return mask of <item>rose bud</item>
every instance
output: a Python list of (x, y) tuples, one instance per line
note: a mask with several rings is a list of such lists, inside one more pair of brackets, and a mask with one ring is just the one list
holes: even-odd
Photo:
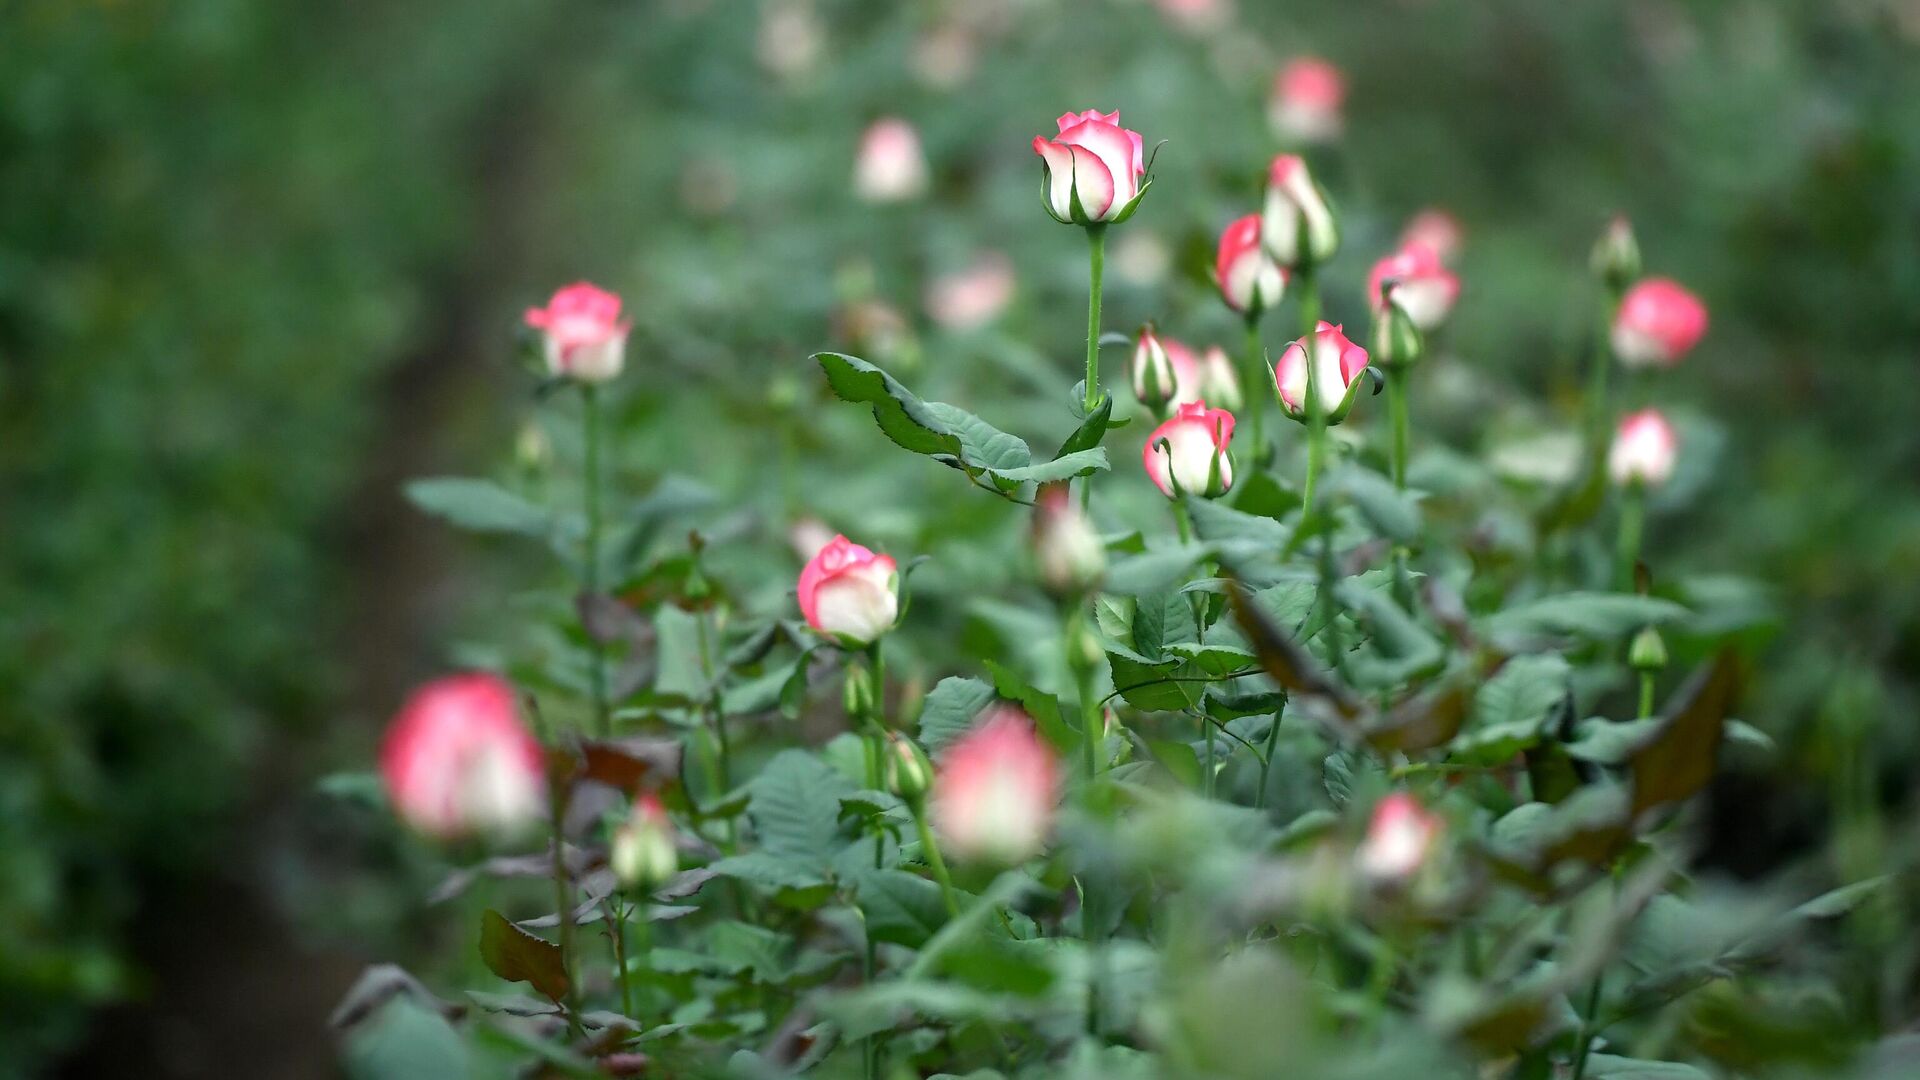
[(1280, 265), (1290, 268), (1319, 265), (1332, 256), (1339, 245), (1338, 229), (1329, 200), (1313, 179), (1304, 160), (1296, 154), (1276, 156), (1270, 167), (1262, 215), (1261, 234), (1266, 249)]
[(466, 674), (439, 679), (419, 689), (408, 700), (385, 735), (379, 754), (380, 770), (390, 804), (409, 826), (436, 837), (451, 838), (477, 833), (506, 834), (543, 816), (547, 787), (542, 749), (519, 719), (513, 688), (492, 674)]
[(1623, 298), (1612, 329), (1612, 344), (1622, 363), (1630, 367), (1675, 366), (1705, 335), (1708, 323), (1707, 309), (1692, 293), (1668, 278), (1649, 278), (1633, 286)]
[(1342, 107), (1345, 94), (1344, 79), (1339, 69), (1329, 62), (1315, 57), (1298, 57), (1288, 62), (1276, 76), (1269, 106), (1269, 119), (1275, 131), (1285, 139), (1305, 143), (1321, 143), (1336, 139), (1343, 130)]
[(1590, 261), (1594, 273), (1618, 296), (1641, 274), (1641, 255), (1630, 221), (1623, 215), (1616, 215), (1595, 244)]
[(807, 623), (817, 631), (848, 646), (865, 646), (892, 628), (898, 615), (898, 573), (894, 560), (848, 540), (844, 535), (837, 535), (806, 564), (798, 580), (798, 601)]
[(1345, 337), (1342, 327), (1322, 321), (1311, 339), (1303, 338), (1290, 343), (1283, 352), (1275, 371), (1276, 386), (1283, 409), (1290, 417), (1304, 422), (1311, 419), (1307, 402), (1309, 349), (1313, 365), (1312, 378), (1322, 419), (1327, 424), (1340, 423), (1351, 409), (1361, 382), (1361, 374), (1369, 363), (1368, 352)]
[(875, 121), (863, 134), (856, 158), (853, 179), (855, 193), (864, 201), (880, 203), (910, 200), (924, 193), (928, 182), (928, 167), (917, 131), (909, 122), (896, 117), (888, 117)]
[(1168, 416), (1181, 405), (1204, 399), (1204, 376), (1201, 359), (1184, 343), (1171, 337), (1162, 335), (1159, 339), (1166, 352), (1173, 375), (1175, 390), (1165, 409)]
[(1425, 862), (1442, 830), (1442, 820), (1423, 809), (1410, 794), (1395, 792), (1388, 795), (1376, 806), (1364, 840), (1357, 853), (1357, 864), (1364, 875), (1379, 881), (1403, 881), (1414, 874)]
[(656, 889), (677, 873), (679, 865), (674, 829), (665, 809), (657, 796), (650, 792), (636, 797), (628, 820), (616, 828), (609, 847), (609, 866), (622, 884), (646, 892)]
[(1412, 365), (1424, 355), (1425, 343), (1419, 327), (1402, 303), (1406, 286), (1396, 280), (1390, 279), (1381, 285), (1382, 300), (1376, 307), (1370, 344), (1370, 360), (1387, 369), (1402, 368)]
[(1628, 657), (1629, 666), (1641, 673), (1657, 673), (1668, 665), (1669, 655), (1662, 636), (1656, 627), (1649, 625), (1641, 629), (1630, 642)]
[(961, 331), (973, 329), (993, 322), (1013, 299), (1016, 285), (1013, 264), (1003, 253), (990, 252), (980, 256), (964, 269), (940, 275), (926, 285), (924, 304), (928, 314), (935, 322), (950, 330)]
[(1231, 359), (1223, 348), (1216, 344), (1208, 347), (1198, 363), (1199, 375), (1199, 397), (1227, 410), (1240, 410), (1243, 400), (1238, 374)]
[(1118, 223), (1131, 216), (1146, 188), (1142, 137), (1138, 133), (1121, 127), (1118, 111), (1104, 115), (1093, 109), (1079, 114), (1065, 113), (1057, 121), (1059, 132), (1055, 138), (1035, 137), (1032, 146), (1046, 163), (1046, 208), (1056, 221), (1075, 224)]
[(931, 787), (933, 780), (933, 767), (918, 744), (898, 732), (887, 732), (885, 776), (889, 791), (910, 805), (918, 805)]
[(1400, 247), (1423, 246), (1434, 252), (1443, 262), (1450, 263), (1456, 258), (1464, 242), (1464, 231), (1458, 221), (1446, 211), (1436, 208), (1426, 208), (1415, 214), (1402, 231)]
[(1369, 278), (1369, 300), (1377, 315), (1385, 310), (1383, 287), (1388, 282), (1397, 282), (1396, 299), (1421, 331), (1431, 331), (1442, 325), (1450, 314), (1460, 291), (1460, 280), (1447, 268), (1433, 249), (1415, 244), (1376, 261)]
[(977, 727), (948, 748), (933, 783), (931, 808), (933, 821), (947, 851), (956, 857), (1005, 865), (1016, 864), (1039, 852), (1045, 840), (1057, 797), (1058, 775), (1053, 751), (1037, 737), (1030, 719), (1017, 709), (1003, 705), (991, 711)]
[(1158, 336), (1151, 324), (1144, 324), (1138, 334), (1130, 368), (1130, 379), (1134, 394), (1141, 403), (1156, 412), (1174, 402), (1180, 390), (1180, 382), (1166, 341)]
[(1047, 589), (1057, 595), (1077, 595), (1097, 585), (1106, 570), (1105, 547), (1098, 533), (1076, 500), (1071, 498), (1066, 483), (1044, 485), (1037, 497), (1033, 521), (1033, 542), (1039, 577)]
[(1285, 290), (1286, 272), (1263, 247), (1261, 236), (1261, 214), (1249, 214), (1233, 222), (1221, 235), (1216, 261), (1216, 278), (1224, 298), (1230, 307), (1251, 317), (1279, 304)]
[(589, 383), (605, 382), (619, 375), (623, 367), (626, 342), (631, 323), (620, 319), (621, 301), (618, 296), (583, 281), (557, 290), (545, 308), (530, 308), (525, 314), (525, 325), (544, 332), (545, 356), (550, 374)]
[(1226, 493), (1233, 484), (1233, 465), (1229, 447), (1235, 424), (1235, 417), (1225, 409), (1209, 409), (1204, 402), (1190, 402), (1180, 406), (1175, 416), (1154, 430), (1143, 449), (1143, 465), (1156, 486), (1171, 499), (1185, 494), (1213, 498)]
[(1678, 438), (1673, 428), (1661, 413), (1653, 408), (1627, 415), (1622, 419), (1608, 456), (1608, 469), (1613, 482), (1623, 487), (1635, 485), (1658, 487), (1670, 478), (1677, 460)]

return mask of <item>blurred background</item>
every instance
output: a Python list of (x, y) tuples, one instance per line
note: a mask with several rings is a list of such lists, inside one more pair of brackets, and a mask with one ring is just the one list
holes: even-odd
[[(933, 597), (990, 593), (1010, 572), (954, 538), (1016, 543), (1025, 519), (935, 466), (885, 449), (862, 410), (829, 403), (808, 353), (830, 345), (880, 360), (923, 394), (976, 408), (1039, 443), (1060, 437), (1084, 325), (1084, 241), (1043, 214), (1031, 142), (1064, 109), (1115, 108), (1160, 151), (1153, 192), (1109, 252), (1108, 330), (1153, 318), (1193, 343), (1238, 340), (1204, 275), (1220, 227), (1255, 206), (1264, 164), (1280, 144), (1266, 114), (1274, 75), (1291, 56), (1322, 55), (1346, 72), (1345, 135), (1313, 158), (1347, 215), (1346, 246), (1329, 272), (1332, 312), (1362, 325), (1364, 273), (1418, 209), (1444, 206), (1463, 226), (1465, 295), (1439, 358), (1416, 376), (1416, 440), (1431, 465), (1571, 425), (1596, 302), (1585, 253), (1611, 213), (1632, 217), (1650, 270), (1684, 280), (1713, 310), (1708, 340), (1658, 391), (1693, 414), (1701, 477), (1668, 499), (1651, 533), (1678, 573), (1751, 605), (1742, 640), (1759, 662), (1744, 712), (1780, 749), (1737, 759), (1712, 796), (1708, 871), (1747, 881), (1815, 865), (1845, 880), (1914, 854), (1920, 596), (1920, 3), (1915, 0), (1519, 0), (1254, 3), (1248, 0), (661, 0), (657, 2), (17, 0), (0, 8), (0, 1076), (332, 1076), (326, 1014), (368, 960), (425, 963), (463, 938), (420, 899), (441, 864), (322, 776), (368, 767), (383, 724), (410, 685), (511, 639), (512, 595), (545, 574), (537, 553), (460, 538), (404, 501), (407, 478), (451, 472), (529, 478), (573, 451), (565, 401), (535, 402), (519, 315), (561, 283), (588, 277), (625, 295), (636, 330), (617, 398), (616, 484), (636, 499), (671, 474), (689, 477), (760, 554), (738, 572), (776, 610), (798, 565), (787, 532), (813, 518), (934, 559), (915, 581)], [(875, 203), (852, 180), (862, 130), (885, 115), (915, 126), (928, 173), (895, 201)], [(983, 603), (942, 607), (964, 649), (1019, 636), (1016, 613)], [(1896, 920), (1863, 978), (1909, 986), (1917, 939)], [(906, 679), (945, 673), (908, 653)]]

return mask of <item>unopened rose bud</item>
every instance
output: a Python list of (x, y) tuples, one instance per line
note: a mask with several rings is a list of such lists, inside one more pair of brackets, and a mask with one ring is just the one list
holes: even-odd
[(1214, 344), (1205, 351), (1198, 363), (1198, 399), (1203, 399), (1219, 407), (1232, 411), (1238, 411), (1244, 403), (1238, 374), (1231, 359), (1223, 348)]
[(605, 382), (619, 375), (624, 365), (625, 346), (632, 324), (620, 318), (621, 301), (618, 296), (583, 281), (558, 290), (544, 308), (531, 308), (524, 314), (527, 326), (543, 331), (545, 357), (550, 375), (591, 383)]
[(885, 776), (889, 791), (911, 805), (917, 805), (925, 796), (933, 783), (933, 768), (923, 751), (912, 740), (897, 732), (891, 732), (887, 735)]
[(1394, 297), (1421, 331), (1432, 331), (1445, 324), (1460, 293), (1460, 279), (1445, 266), (1436, 252), (1424, 246), (1408, 246), (1378, 261), (1372, 269), (1369, 280), (1369, 300), (1376, 313), (1382, 310), (1386, 298), (1387, 286), (1392, 283)]
[(519, 718), (513, 690), (505, 681), (491, 674), (467, 674), (440, 679), (421, 688), (407, 702), (385, 735), (380, 754), (380, 769), (390, 803), (404, 822), (425, 833), (445, 839), (479, 833), (509, 834), (544, 816), (547, 786), (543, 752)]
[(1233, 414), (1223, 409), (1211, 409), (1203, 402), (1192, 402), (1181, 405), (1175, 416), (1156, 428), (1149, 436), (1143, 451), (1143, 465), (1154, 484), (1171, 499), (1184, 495), (1211, 498), (1227, 493), (1234, 481), (1233, 463), (1229, 448), (1235, 423)]
[(1621, 422), (1608, 456), (1609, 475), (1616, 484), (1624, 487), (1638, 484), (1651, 488), (1664, 484), (1670, 477), (1677, 461), (1678, 437), (1671, 425), (1658, 410), (1649, 409), (1627, 415)]
[[(1284, 411), (1291, 418), (1305, 423), (1312, 419), (1307, 394), (1310, 382), (1314, 389), (1322, 423), (1333, 424), (1341, 422), (1351, 409), (1369, 361), (1368, 352), (1345, 337), (1342, 327), (1322, 321), (1313, 336), (1288, 343), (1275, 369), (1276, 388)], [(1312, 365), (1311, 381), (1308, 368), (1309, 360)]]
[(628, 820), (616, 828), (609, 848), (609, 866), (623, 886), (650, 893), (678, 873), (678, 855), (673, 826), (662, 803), (653, 793), (645, 793), (636, 798)]
[(1175, 400), (1180, 389), (1179, 382), (1167, 344), (1156, 334), (1152, 325), (1142, 326), (1137, 337), (1130, 367), (1130, 382), (1135, 396), (1144, 405), (1157, 412)]
[(908, 122), (896, 117), (887, 117), (874, 122), (863, 134), (856, 158), (853, 179), (854, 192), (864, 201), (880, 203), (910, 200), (924, 193), (928, 182), (928, 168), (917, 130)]
[(1464, 243), (1464, 229), (1453, 216), (1444, 210), (1436, 208), (1427, 208), (1415, 214), (1402, 231), (1399, 244), (1402, 248), (1423, 246), (1435, 253), (1443, 262), (1450, 263), (1455, 259)]
[(932, 817), (945, 849), (956, 858), (1010, 866), (1036, 854), (1045, 842), (1057, 798), (1059, 777), (1053, 752), (1036, 734), (1031, 720), (1016, 708), (1002, 706), (992, 711), (975, 729), (948, 748), (932, 788)]
[(1706, 308), (1697, 297), (1674, 281), (1664, 278), (1649, 278), (1633, 286), (1623, 298), (1610, 335), (1613, 347), (1623, 364), (1629, 367), (1675, 366), (1695, 347), (1707, 330), (1708, 316)]
[(1345, 95), (1345, 82), (1340, 70), (1328, 61), (1315, 57), (1298, 57), (1288, 62), (1277, 75), (1269, 104), (1269, 120), (1277, 134), (1290, 141), (1302, 143), (1321, 143), (1337, 139), (1343, 130), (1342, 107)]
[(1613, 293), (1620, 294), (1640, 276), (1642, 263), (1640, 251), (1630, 221), (1623, 215), (1616, 215), (1596, 242), (1590, 260), (1593, 271)]
[(1385, 797), (1376, 807), (1356, 860), (1361, 872), (1376, 881), (1397, 882), (1407, 880), (1424, 865), (1442, 831), (1442, 820), (1423, 809), (1410, 794), (1395, 792)]
[(899, 613), (898, 583), (899, 577), (894, 560), (848, 540), (844, 535), (837, 535), (808, 562), (798, 579), (798, 601), (806, 621), (813, 629), (846, 645), (862, 646), (875, 640), (892, 628)]
[(1370, 359), (1385, 368), (1399, 368), (1411, 366), (1423, 357), (1425, 345), (1419, 327), (1400, 301), (1402, 290), (1398, 283), (1390, 282), (1384, 286), (1385, 301), (1375, 308)]
[(1283, 297), (1287, 280), (1286, 271), (1267, 251), (1262, 241), (1261, 214), (1249, 214), (1233, 222), (1221, 235), (1216, 258), (1215, 274), (1224, 299), (1230, 307), (1251, 317), (1278, 305)]
[(1046, 211), (1059, 222), (1083, 225), (1125, 221), (1134, 212), (1145, 189), (1145, 167), (1142, 136), (1121, 126), (1118, 110), (1108, 115), (1090, 111), (1063, 114), (1057, 121), (1058, 133), (1054, 138), (1034, 137), (1033, 150), (1044, 159), (1046, 175)]
[(934, 321), (951, 330), (963, 331), (989, 324), (1003, 312), (1016, 293), (1016, 280), (1012, 262), (1000, 252), (988, 252), (978, 257), (965, 269), (937, 276), (927, 286), (924, 297), (925, 309)]
[(552, 445), (544, 429), (536, 423), (530, 422), (522, 426), (515, 442), (515, 457), (522, 468), (530, 472), (542, 472), (552, 461)]
[(868, 669), (862, 664), (856, 662), (849, 665), (845, 672), (843, 683), (843, 706), (847, 716), (857, 719), (874, 715), (878, 701), (878, 696)]
[(1334, 213), (1325, 194), (1313, 179), (1303, 158), (1286, 153), (1275, 158), (1270, 166), (1261, 222), (1261, 236), (1267, 250), (1280, 265), (1293, 269), (1321, 265), (1338, 250), (1339, 234)]
[(1042, 583), (1053, 593), (1064, 596), (1077, 595), (1096, 586), (1105, 572), (1107, 562), (1104, 545), (1098, 533), (1065, 484), (1053, 484), (1042, 489), (1036, 500), (1033, 522), (1033, 541), (1036, 563)]
[(1628, 661), (1631, 668), (1641, 672), (1659, 672), (1668, 665), (1669, 657), (1663, 638), (1655, 626), (1648, 626), (1638, 632), (1630, 643)]

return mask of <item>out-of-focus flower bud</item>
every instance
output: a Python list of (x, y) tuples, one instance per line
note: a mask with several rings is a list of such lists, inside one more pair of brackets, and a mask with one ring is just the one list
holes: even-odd
[(1416, 321), (1401, 303), (1404, 286), (1390, 280), (1381, 287), (1386, 299), (1375, 308), (1370, 359), (1385, 368), (1409, 367), (1424, 355), (1424, 340)]
[(1395, 298), (1421, 331), (1432, 331), (1445, 323), (1460, 293), (1460, 279), (1445, 266), (1436, 252), (1424, 246), (1409, 246), (1376, 262), (1369, 277), (1369, 301), (1376, 313), (1383, 310), (1387, 284), (1395, 283)]
[(552, 444), (545, 431), (539, 424), (531, 421), (522, 426), (515, 442), (515, 456), (518, 463), (525, 470), (536, 473), (544, 470), (552, 461)]
[(1082, 113), (1066, 113), (1057, 119), (1058, 133), (1054, 138), (1034, 137), (1033, 150), (1044, 159), (1046, 170), (1046, 209), (1058, 222), (1084, 225), (1125, 221), (1134, 211), (1147, 186), (1142, 181), (1146, 174), (1142, 136), (1121, 126), (1118, 111), (1106, 115), (1090, 109)]
[(390, 804), (405, 823), (427, 834), (448, 838), (480, 833), (508, 834), (544, 816), (547, 786), (542, 749), (520, 721), (512, 687), (492, 674), (466, 674), (439, 679), (421, 688), (408, 700), (387, 731), (379, 755), (380, 769)]
[(1338, 138), (1343, 129), (1342, 107), (1346, 91), (1344, 77), (1337, 67), (1324, 59), (1303, 56), (1290, 60), (1276, 76), (1269, 104), (1269, 119), (1276, 133), (1286, 140), (1302, 143), (1324, 143)]
[(1398, 882), (1407, 880), (1424, 865), (1442, 831), (1442, 822), (1438, 817), (1426, 811), (1413, 796), (1404, 792), (1395, 792), (1387, 796), (1376, 806), (1364, 840), (1357, 853), (1357, 864), (1364, 875), (1380, 882)]
[(1657, 488), (1669, 479), (1677, 462), (1678, 438), (1672, 426), (1658, 410), (1648, 409), (1623, 417), (1608, 456), (1609, 473), (1614, 483), (1623, 487), (1637, 485)]
[(1320, 265), (1338, 250), (1339, 234), (1336, 220), (1327, 196), (1313, 179), (1303, 158), (1297, 155), (1285, 154), (1275, 158), (1270, 167), (1261, 221), (1261, 236), (1266, 249), (1280, 265), (1290, 268)]
[(1167, 20), (1176, 27), (1190, 33), (1202, 34), (1220, 30), (1231, 23), (1234, 13), (1233, 0), (1157, 0), (1156, 5)]
[(864, 646), (890, 630), (898, 617), (898, 572), (894, 560), (848, 540), (844, 535), (837, 535), (804, 566), (797, 587), (798, 601), (808, 625), (845, 645)]
[(899, 732), (889, 732), (887, 736), (885, 774), (888, 789), (911, 806), (919, 805), (932, 785), (934, 772), (930, 762), (919, 746)]
[(1289, 417), (1304, 422), (1311, 420), (1307, 395), (1309, 381), (1308, 362), (1313, 365), (1311, 378), (1323, 422), (1333, 424), (1342, 421), (1351, 409), (1361, 383), (1361, 374), (1370, 362), (1367, 352), (1344, 336), (1342, 327), (1321, 321), (1314, 335), (1288, 343), (1275, 369), (1276, 388), (1284, 411)]
[(1616, 215), (1596, 242), (1590, 260), (1592, 270), (1613, 293), (1620, 294), (1640, 276), (1642, 266), (1641, 255), (1630, 221), (1623, 215)]
[(1070, 494), (1066, 484), (1050, 484), (1042, 488), (1036, 500), (1033, 522), (1033, 542), (1039, 577), (1048, 590), (1058, 595), (1077, 595), (1097, 585), (1105, 571), (1107, 562), (1103, 543), (1087, 516)]
[(1198, 363), (1198, 397), (1230, 411), (1238, 411), (1244, 402), (1238, 374), (1231, 359), (1222, 347), (1213, 344), (1204, 352)]
[(918, 133), (912, 124), (897, 117), (886, 117), (874, 122), (863, 134), (855, 162), (853, 181), (855, 193), (864, 201), (880, 203), (910, 200), (924, 193), (928, 183), (928, 168)]
[(826, 46), (826, 30), (811, 0), (775, 0), (763, 7), (756, 43), (756, 55), (761, 64), (773, 74), (789, 79), (800, 79), (812, 73), (818, 66)]
[(1249, 214), (1235, 221), (1222, 233), (1217, 252), (1215, 272), (1224, 299), (1234, 310), (1253, 316), (1278, 305), (1284, 294), (1287, 278), (1286, 272), (1265, 249), (1262, 240), (1260, 214)]
[(949, 330), (964, 331), (992, 323), (1013, 299), (1016, 283), (1013, 265), (1005, 255), (998, 252), (989, 252), (981, 255), (964, 269), (940, 275), (932, 280), (925, 290), (924, 303), (928, 313), (933, 320)]
[(1629, 645), (1628, 663), (1634, 670), (1642, 672), (1659, 672), (1668, 665), (1669, 655), (1662, 636), (1655, 626), (1647, 626), (1638, 632)]
[(847, 716), (856, 720), (874, 715), (878, 697), (870, 671), (864, 664), (857, 661), (849, 664), (844, 674), (843, 687), (843, 706)]
[(1690, 352), (1704, 335), (1708, 325), (1708, 311), (1698, 298), (1674, 281), (1664, 278), (1650, 278), (1638, 283), (1628, 291), (1622, 301), (1612, 329), (1612, 344), (1622, 363), (1630, 367), (1675, 366)]
[(1175, 415), (1152, 432), (1143, 450), (1143, 465), (1156, 486), (1170, 498), (1187, 495), (1215, 498), (1227, 492), (1233, 484), (1233, 463), (1229, 448), (1235, 422), (1233, 414), (1223, 409), (1211, 409), (1203, 402), (1191, 402), (1181, 405)]
[(679, 864), (674, 829), (665, 808), (655, 794), (649, 792), (636, 797), (628, 820), (616, 828), (609, 848), (609, 865), (622, 885), (644, 892), (652, 892), (678, 873)]
[(960, 859), (1012, 865), (1036, 854), (1045, 842), (1057, 798), (1058, 772), (1053, 752), (1036, 734), (1031, 720), (1018, 709), (1002, 706), (992, 711), (978, 726), (947, 749), (932, 788), (932, 820), (946, 851)]
[(619, 375), (624, 365), (625, 346), (632, 324), (620, 318), (621, 301), (618, 296), (583, 281), (557, 290), (545, 308), (531, 308), (524, 314), (527, 326), (543, 331), (546, 363), (550, 374), (589, 383), (605, 382)]
[(1169, 349), (1165, 341), (1157, 335), (1151, 324), (1146, 324), (1139, 331), (1130, 367), (1130, 382), (1136, 398), (1149, 409), (1157, 412), (1174, 402), (1180, 390), (1180, 384)]
[(1443, 262), (1450, 263), (1456, 258), (1464, 242), (1464, 229), (1450, 213), (1438, 208), (1428, 208), (1417, 212), (1404, 228), (1400, 238), (1400, 247), (1423, 246), (1435, 253)]
[(800, 558), (809, 562), (834, 539), (835, 533), (824, 523), (813, 516), (797, 519), (789, 528), (788, 537), (791, 547)]

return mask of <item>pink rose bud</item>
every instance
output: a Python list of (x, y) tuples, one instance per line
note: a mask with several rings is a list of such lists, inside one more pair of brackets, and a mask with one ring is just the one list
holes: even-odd
[(1057, 797), (1058, 773), (1053, 751), (1037, 737), (1031, 720), (1018, 709), (1003, 705), (991, 711), (976, 728), (948, 748), (934, 780), (931, 806), (933, 822), (947, 851), (957, 858), (1007, 865), (1019, 863), (1039, 852), (1046, 838)]
[(1326, 60), (1314, 57), (1298, 57), (1288, 62), (1276, 76), (1269, 106), (1269, 119), (1275, 131), (1284, 139), (1305, 143), (1321, 143), (1337, 139), (1343, 130), (1342, 107), (1345, 95), (1344, 78), (1339, 69)]
[(679, 863), (674, 829), (664, 806), (655, 794), (649, 792), (636, 797), (628, 820), (616, 828), (609, 847), (609, 866), (622, 884), (650, 893), (678, 873)]
[(1173, 374), (1175, 389), (1174, 395), (1167, 405), (1168, 415), (1182, 404), (1203, 400), (1204, 374), (1201, 360), (1185, 342), (1163, 335), (1160, 340), (1166, 352)]
[(1328, 198), (1313, 179), (1303, 158), (1297, 155), (1284, 154), (1275, 158), (1270, 167), (1261, 222), (1261, 235), (1266, 249), (1280, 265), (1290, 268), (1322, 264), (1336, 252), (1339, 242), (1338, 228)]
[(1358, 868), (1367, 876), (1382, 881), (1402, 881), (1414, 874), (1425, 862), (1442, 832), (1442, 822), (1438, 817), (1425, 811), (1412, 796), (1401, 791), (1387, 795), (1376, 807), (1357, 855)]
[(1151, 324), (1145, 324), (1139, 331), (1129, 370), (1132, 390), (1139, 401), (1150, 409), (1158, 411), (1175, 401), (1180, 390), (1179, 376), (1167, 340), (1157, 335)]
[(1641, 255), (1630, 220), (1623, 215), (1615, 215), (1594, 245), (1590, 258), (1591, 267), (1596, 275), (1618, 295), (1640, 276), (1642, 265)]
[(1348, 339), (1340, 327), (1321, 321), (1314, 335), (1291, 342), (1283, 352), (1275, 371), (1276, 386), (1284, 411), (1292, 418), (1303, 421), (1311, 420), (1307, 402), (1309, 352), (1313, 363), (1312, 379), (1322, 417), (1329, 424), (1341, 422), (1350, 410), (1369, 359), (1367, 351)]
[(1677, 460), (1678, 446), (1677, 434), (1662, 414), (1653, 408), (1627, 415), (1622, 419), (1608, 456), (1609, 473), (1614, 482), (1622, 487), (1638, 484), (1657, 488), (1670, 478)]
[(1233, 465), (1229, 449), (1235, 422), (1234, 416), (1225, 409), (1209, 409), (1204, 402), (1190, 402), (1180, 406), (1175, 416), (1154, 430), (1143, 449), (1143, 465), (1156, 486), (1171, 499), (1183, 494), (1214, 498), (1229, 490), (1233, 482)]
[(1229, 411), (1237, 411), (1243, 406), (1243, 398), (1238, 373), (1225, 349), (1217, 345), (1211, 345), (1199, 360), (1199, 397)]
[(513, 688), (492, 674), (467, 674), (438, 679), (414, 692), (390, 726), (380, 748), (379, 765), (390, 804), (409, 826), (436, 837), (451, 838), (477, 833), (505, 834), (544, 816), (546, 792), (543, 751), (519, 719)]
[(1612, 344), (1622, 363), (1630, 367), (1675, 366), (1705, 335), (1708, 324), (1707, 310), (1697, 297), (1674, 281), (1664, 278), (1649, 278), (1633, 286), (1623, 298), (1612, 329)]
[(804, 566), (798, 582), (798, 600), (805, 619), (817, 631), (851, 646), (865, 646), (892, 628), (898, 616), (898, 574), (894, 560), (852, 542), (838, 534)]
[(1056, 595), (1075, 595), (1098, 584), (1106, 569), (1105, 547), (1097, 531), (1077, 501), (1071, 497), (1066, 484), (1049, 484), (1042, 488), (1036, 500), (1033, 524), (1033, 541), (1037, 566), (1042, 583)]
[(855, 193), (864, 201), (880, 203), (910, 200), (924, 194), (928, 181), (928, 168), (917, 130), (908, 122), (896, 117), (887, 117), (874, 122), (863, 134), (856, 158), (853, 179)]
[(1405, 227), (1400, 238), (1400, 247), (1423, 246), (1434, 252), (1443, 262), (1450, 263), (1457, 257), (1464, 242), (1464, 230), (1457, 220), (1446, 211), (1436, 208), (1426, 208), (1415, 214)]
[(1032, 146), (1044, 160), (1046, 169), (1046, 209), (1058, 222), (1082, 224), (1123, 221), (1133, 213), (1144, 190), (1145, 167), (1142, 138), (1138, 133), (1121, 127), (1119, 113), (1101, 114), (1096, 109), (1077, 114), (1065, 113), (1056, 121), (1060, 132), (1055, 138), (1035, 137)]
[(989, 324), (1004, 310), (1014, 297), (1016, 282), (1013, 265), (1003, 253), (989, 252), (980, 256), (964, 269), (935, 277), (927, 286), (924, 299), (926, 310), (934, 321), (951, 330), (965, 331)]
[(525, 315), (526, 325), (544, 332), (546, 361), (550, 374), (585, 382), (603, 382), (618, 376), (623, 368), (626, 340), (632, 324), (620, 318), (622, 302), (618, 296), (583, 281), (558, 290), (545, 308), (530, 308)]
[(1384, 286), (1389, 282), (1397, 282), (1394, 298), (1421, 331), (1432, 331), (1444, 323), (1450, 314), (1460, 292), (1460, 280), (1445, 265), (1433, 249), (1420, 245), (1412, 245), (1381, 259), (1374, 265), (1369, 278), (1369, 301), (1377, 315), (1385, 311)]
[(1235, 221), (1221, 234), (1216, 261), (1216, 277), (1224, 298), (1232, 309), (1254, 316), (1278, 304), (1283, 296), (1287, 279), (1286, 272), (1263, 247), (1261, 235), (1261, 214), (1250, 214)]

